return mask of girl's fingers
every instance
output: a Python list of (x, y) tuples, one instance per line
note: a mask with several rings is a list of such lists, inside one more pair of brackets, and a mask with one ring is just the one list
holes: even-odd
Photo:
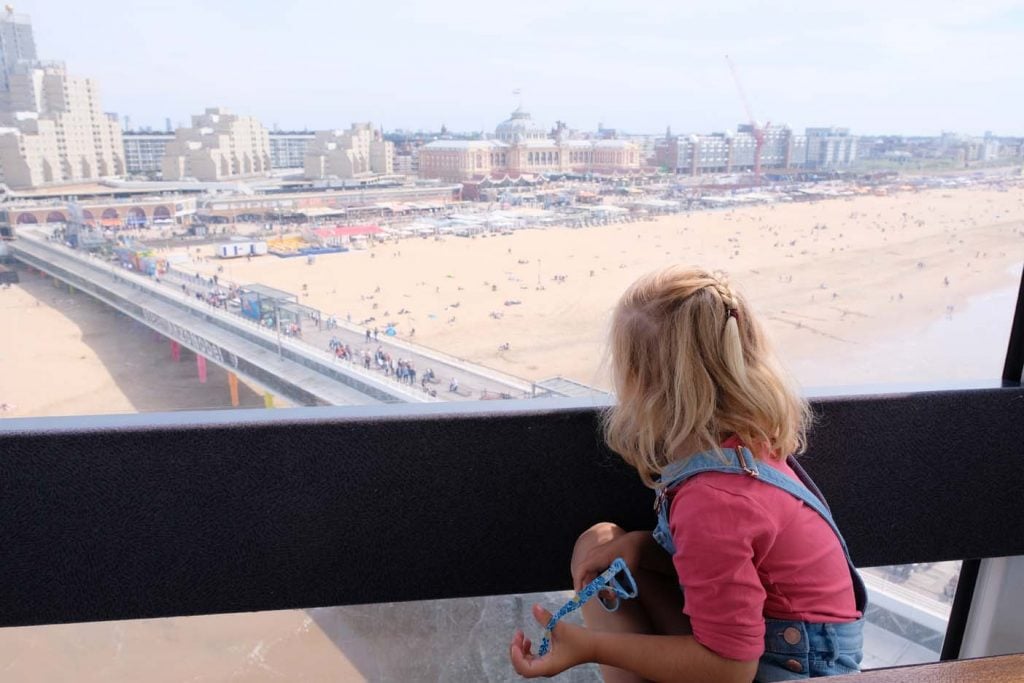
[(510, 646), (510, 659), (514, 669), (518, 674), (523, 675), (528, 674), (528, 668), (527, 659), (529, 656), (528, 650), (524, 650), (524, 636), (522, 631), (517, 631)]
[(521, 675), (526, 674), (523, 658), (523, 652), (513, 644), (510, 650), (510, 657), (514, 670)]
[(592, 551), (576, 566), (576, 571), (573, 575), (574, 588), (578, 591), (597, 575), (595, 572), (595, 565), (600, 563), (602, 559), (594, 557), (594, 551)]
[(596, 575), (592, 571), (586, 570), (588, 571), (581, 572), (578, 577), (574, 577), (574, 590), (578, 592), (582, 590)]
[(534, 604), (532, 610), (533, 615), (536, 621), (542, 626), (546, 626), (552, 617), (551, 613), (538, 604)]
[(515, 633), (511, 644), (513, 648), (522, 648), (524, 639), (524, 632), (518, 629)]
[(533, 677), (537, 675), (537, 672), (533, 670), (534, 657), (513, 646), (510, 653), (513, 669), (519, 674), (526, 677)]

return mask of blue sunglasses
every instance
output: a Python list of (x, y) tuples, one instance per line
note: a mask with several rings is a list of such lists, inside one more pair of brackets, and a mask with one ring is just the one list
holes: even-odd
[[(600, 603), (609, 613), (618, 610), (620, 598), (629, 599), (636, 597), (638, 593), (635, 581), (623, 559), (617, 557), (607, 569), (576, 594), (552, 616), (545, 628), (538, 652), (538, 656), (542, 657), (550, 651), (552, 632), (558, 621), (579, 608), (597, 594)], [(602, 591), (611, 590), (613, 595), (599, 595)]]

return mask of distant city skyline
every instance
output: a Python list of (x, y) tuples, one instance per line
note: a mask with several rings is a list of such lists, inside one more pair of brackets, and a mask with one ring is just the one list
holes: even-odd
[(974, 135), (1024, 136), (1024, 76), (1018, 68), (1024, 53), (1024, 4), (1018, 1), (946, 2), (792, 2), (768, 12), (727, 0), (696, 10), (679, 2), (632, 12), (616, 2), (566, 0), (557, 4), (526, 0), (494, 9), (460, 0), (429, 4), (385, 1), (366, 6), (228, 0), (208, 6), (193, 0), (142, 5), (98, 0), (86, 6), (65, 0), (29, 0), (14, 7), (32, 18), (39, 58), (67, 61), (69, 72), (98, 80), (105, 108), (131, 120), (134, 128), (164, 129), (166, 119), (187, 125), (191, 114), (218, 105), (284, 130), (339, 128), (351, 121), (371, 120), (390, 130), (492, 131), (521, 100), (537, 121), (553, 126), (556, 119), (580, 130), (595, 130), (599, 124), (634, 134), (661, 134), (668, 125), (677, 133), (731, 130), (748, 118), (723, 55), (731, 54), (756, 119), (793, 127), (841, 125), (858, 135), (938, 135), (942, 130)]

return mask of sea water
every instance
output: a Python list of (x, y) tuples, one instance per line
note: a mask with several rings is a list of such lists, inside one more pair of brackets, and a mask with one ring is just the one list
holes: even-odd
[[(789, 364), (801, 384), (812, 395), (889, 392), (913, 387), (917, 388), (989, 385), (1000, 380), (1005, 360), (1019, 287), (1012, 285), (969, 298), (966, 305), (958, 306), (916, 330), (894, 332), (847, 353), (841, 357), (793, 359)], [(1011, 272), (1018, 282), (1021, 277), (1021, 265), (1015, 265)]]

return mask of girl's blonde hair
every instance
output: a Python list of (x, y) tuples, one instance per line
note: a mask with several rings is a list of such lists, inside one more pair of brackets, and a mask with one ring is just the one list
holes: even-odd
[(665, 465), (702, 450), (717, 449), (723, 438), (733, 433), (756, 453), (767, 450), (777, 459), (803, 450), (810, 415), (808, 407), (780, 370), (763, 332), (744, 299), (721, 277), (700, 269), (674, 266), (645, 275), (628, 288), (614, 311), (610, 339), (611, 362), (618, 403), (607, 413), (604, 425), (606, 442), (638, 471), (644, 483), (654, 489)]

